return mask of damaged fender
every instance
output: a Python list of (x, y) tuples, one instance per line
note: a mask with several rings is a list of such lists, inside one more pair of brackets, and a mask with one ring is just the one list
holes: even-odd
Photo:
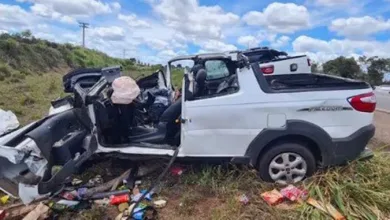
[[(93, 138), (88, 129), (79, 122), (77, 115), (78, 113), (74, 108), (66, 111), (53, 115), (15, 131), (0, 139), (0, 189), (9, 195), (16, 198), (18, 197), (26, 204), (47, 194), (59, 190), (66, 178), (70, 176), (97, 148), (97, 142), (92, 141)], [(52, 166), (62, 166), (62, 169), (53, 175), (52, 171)]]

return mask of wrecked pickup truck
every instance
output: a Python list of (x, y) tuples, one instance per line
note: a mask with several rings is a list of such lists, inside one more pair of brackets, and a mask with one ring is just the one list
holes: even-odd
[[(372, 123), (376, 102), (372, 89), (367, 83), (327, 75), (307, 73), (264, 75), (257, 63), (251, 63), (242, 52), (230, 52), (178, 57), (169, 61), (165, 71), (160, 70), (137, 81), (140, 92), (134, 101), (127, 105), (112, 103), (112, 87), (114, 81), (122, 75), (119, 67), (115, 67), (74, 71), (65, 75), (63, 81), (65, 91), (73, 95), (53, 102), (50, 115), (0, 138), (0, 188), (12, 196), (19, 197), (26, 203), (60, 189), (63, 181), (94, 154), (126, 156), (129, 160), (142, 160), (148, 158), (208, 159), (227, 160), (233, 163), (247, 164), (256, 168), (262, 180), (278, 182), (282, 184), (298, 182), (314, 173), (317, 168), (338, 164), (354, 159), (366, 150), (365, 146), (374, 135), (375, 129)], [(184, 68), (182, 96), (175, 100), (171, 80), (172, 62), (192, 61), (192, 68)], [(54, 165), (63, 167), (57, 172), (52, 172)]]

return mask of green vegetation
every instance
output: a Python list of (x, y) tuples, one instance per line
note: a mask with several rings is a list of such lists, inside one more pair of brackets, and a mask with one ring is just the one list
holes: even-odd
[[(343, 77), (355, 79), (360, 79), (368, 82), (373, 85), (379, 85), (383, 83), (384, 74), (390, 71), (390, 59), (374, 57), (367, 58), (366, 56), (359, 57), (358, 62), (353, 58), (347, 58), (342, 56), (335, 59), (325, 62), (322, 66), (323, 72), (327, 74), (331, 74)], [(319, 72), (318, 64), (312, 64), (312, 72)], [(367, 70), (362, 69), (359, 63), (362, 64), (367, 67)]]
[(89, 67), (103, 67), (111, 65), (121, 65), (124, 69), (126, 74), (135, 77), (146, 74), (149, 74), (162, 66), (159, 65), (151, 66), (147, 64), (142, 64), (133, 58), (124, 60), (110, 57), (104, 53), (94, 50), (87, 49), (69, 44), (60, 44), (51, 42), (33, 37), (29, 31), (15, 34), (0, 34), (0, 108), (13, 111), (18, 117), (22, 124), (38, 119), (47, 114), (51, 101), (64, 95), (62, 85), (62, 75), (74, 68)]

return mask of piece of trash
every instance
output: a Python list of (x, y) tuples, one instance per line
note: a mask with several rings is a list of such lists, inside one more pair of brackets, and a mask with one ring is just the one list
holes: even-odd
[(145, 208), (148, 206), (142, 203), (141, 203), (135, 208), (134, 209), (133, 215), (132, 217), (136, 220), (140, 220), (144, 219)]
[(170, 168), (170, 171), (173, 176), (181, 176), (183, 173), (183, 169), (180, 167), (174, 167)]
[(90, 197), (92, 199), (102, 199), (107, 197), (107, 198), (111, 196), (127, 194), (131, 192), (130, 191), (129, 189), (124, 189), (126, 190), (110, 191), (112, 192), (97, 193), (95, 194)]
[(83, 181), (79, 179), (75, 178), (74, 178), (71, 183), (74, 187), (75, 186), (80, 185)]
[(118, 208), (119, 212), (123, 212), (127, 209), (129, 208), (129, 204), (127, 203), (122, 203), (118, 205)]
[(96, 175), (94, 178), (90, 179), (86, 185), (86, 187), (92, 187), (102, 184), (104, 182), (101, 176), (102, 175)]
[(330, 204), (326, 204), (326, 205), (321, 202), (311, 198), (308, 198), (307, 201), (307, 203), (324, 212), (329, 214), (330, 215), (336, 220), (344, 220), (347, 219)]
[(77, 193), (76, 193), (78, 198), (81, 199), (82, 199), (87, 192), (89, 190), (86, 188), (79, 188), (78, 190), (77, 188)]
[(94, 203), (98, 205), (105, 206), (110, 204), (110, 199), (108, 198), (103, 198), (105, 199), (95, 200), (94, 199)]
[(243, 194), (239, 196), (238, 199), (239, 202), (245, 205), (249, 203), (249, 198), (244, 194)]
[(97, 186), (93, 188), (88, 189), (88, 190), (84, 197), (87, 198), (88, 198), (97, 193), (108, 191), (113, 188), (115, 187), (112, 187), (118, 183), (120, 183), (126, 178), (127, 178), (131, 170), (129, 169), (120, 176), (105, 183), (101, 185)]
[(130, 198), (128, 194), (124, 194), (124, 195), (111, 196), (110, 199), (110, 204), (113, 205), (117, 205), (121, 203), (129, 202)]
[(70, 207), (78, 205), (80, 202), (78, 201), (62, 200), (59, 201), (55, 204), (64, 205), (68, 207)]
[(50, 208), (42, 203), (40, 203), (37, 207), (23, 218), (23, 220), (37, 220), (42, 217), (46, 215), (49, 211)]
[(307, 198), (308, 192), (304, 190), (302, 190), (292, 185), (288, 185), (288, 186), (280, 190), (280, 193), (286, 198), (291, 201), (304, 200), (308, 199)]
[(124, 213), (119, 213), (115, 218), (114, 220), (122, 220), (123, 219)]
[(7, 214), (5, 210), (0, 210), (0, 220), (1, 220), (5, 219), (6, 215)]
[(8, 195), (4, 195), (6, 196), (2, 196), (0, 199), (0, 200), (2, 204), (6, 204), (9, 200), (10, 196)]
[(280, 192), (275, 189), (274, 190), (265, 192), (261, 194), (262, 198), (270, 205), (275, 205), (283, 201), (283, 196)]
[(166, 206), (167, 202), (166, 200), (158, 200), (153, 202), (154, 207), (158, 208), (162, 208)]
[(73, 194), (69, 192), (65, 192), (60, 195), (60, 196), (65, 199), (68, 200), (74, 200), (76, 196)]
[[(146, 190), (141, 190), (140, 193), (139, 193), (136, 195), (132, 195), (131, 198), (133, 202), (137, 202), (142, 196), (144, 194), (148, 191)], [(152, 199), (152, 195), (150, 192), (146, 194), (144, 198), (149, 201), (153, 200)]]

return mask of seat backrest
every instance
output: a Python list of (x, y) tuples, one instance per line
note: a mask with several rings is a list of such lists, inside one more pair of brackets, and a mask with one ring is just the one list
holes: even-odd
[(195, 76), (195, 82), (196, 80), (194, 91), (195, 89), (195, 97), (197, 97), (201, 96), (205, 94), (206, 86), (206, 82), (207, 74), (206, 70), (202, 68), (198, 70)]

